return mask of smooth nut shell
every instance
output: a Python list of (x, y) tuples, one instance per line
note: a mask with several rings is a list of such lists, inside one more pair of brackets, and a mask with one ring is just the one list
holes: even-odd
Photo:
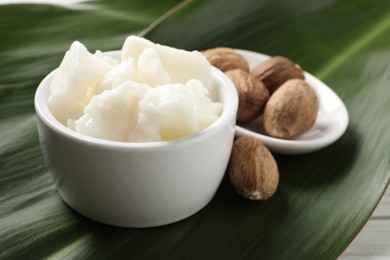
[(229, 70), (236, 69), (238, 68), (246, 71), (249, 72), (249, 67), (247, 62), (244, 57), (241, 56), (241, 55), (234, 51), (234, 49), (223, 47), (219, 47), (217, 48), (209, 49), (203, 52), (203, 55), (207, 58), (211, 65), (215, 66), (216, 67), (222, 71), (225, 72)]
[(304, 79), (304, 73), (301, 67), (297, 64), (285, 57), (281, 56), (276, 56), (272, 58), (257, 65), (252, 72), (252, 75), (259, 80), (263, 82), (270, 92), (271, 94), (279, 87), (285, 82), (290, 79)]
[(316, 94), (312, 87), (306, 82), (300, 79), (293, 79), (287, 81), (274, 92), (269, 99), (265, 107), (263, 115), (263, 126), (266, 132), (271, 136), (286, 139), (294, 137), (303, 133), (310, 129), (315, 122), (317, 115), (319, 106), (319, 102)]
[(265, 200), (271, 197), (276, 191), (279, 181), (279, 173), (276, 161), (268, 149), (263, 144), (260, 140), (248, 136), (244, 136), (239, 138), (234, 142), (228, 168), (229, 177), (233, 187), (242, 197), (252, 200)]
[(249, 73), (241, 69), (233, 69), (235, 70), (230, 70), (224, 73), (232, 80), (236, 88), (238, 94), (239, 100), (237, 115), (237, 123), (247, 123), (253, 120), (261, 115), (264, 109), (266, 103), (269, 97), (269, 93), (268, 89), (264, 85), (264, 84), (257, 80)]

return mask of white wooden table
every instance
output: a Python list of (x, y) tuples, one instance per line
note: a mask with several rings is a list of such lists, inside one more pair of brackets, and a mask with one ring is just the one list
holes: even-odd
[(390, 260), (390, 186), (388, 186), (387, 190), (373, 214), (365, 226), (340, 257), (339, 260), (360, 259)]

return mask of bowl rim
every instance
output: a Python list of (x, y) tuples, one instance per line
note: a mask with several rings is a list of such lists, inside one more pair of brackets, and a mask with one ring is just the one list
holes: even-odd
[[(43, 123), (53, 131), (75, 142), (82, 143), (93, 146), (120, 149), (153, 149), (157, 148), (162, 149), (172, 149), (202, 141), (206, 138), (212, 136), (222, 128), (226, 127), (233, 118), (235, 122), (235, 119), (238, 106), (238, 94), (231, 80), (222, 72), (218, 69), (212, 66), (212, 77), (221, 83), (218, 88), (220, 95), (222, 95), (224, 102), (222, 103), (223, 107), (222, 112), (218, 119), (209, 126), (201, 131), (192, 135), (172, 140), (166, 141), (138, 142), (126, 142), (107, 140), (89, 136), (79, 133), (69, 128), (58, 121), (52, 113), (48, 105), (48, 100), (50, 84), (58, 69), (57, 68), (51, 72), (41, 81), (36, 90), (34, 98), (34, 105), (36, 114)], [(111, 51), (109, 52), (102, 52), (105, 54), (116, 55), (121, 51)], [(231, 129), (234, 131), (236, 125), (234, 124)]]

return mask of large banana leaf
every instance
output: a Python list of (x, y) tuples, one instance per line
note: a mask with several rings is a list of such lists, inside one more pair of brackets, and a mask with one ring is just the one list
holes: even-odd
[[(390, 64), (390, 2), (386, 0), (331, 0), (319, 1), (297, 0), (263, 1), (249, 0), (202, 0), (184, 1), (133, 0), (129, 1), (92, 1), (73, 9), (42, 5), (0, 5), (0, 226), (0, 259), (71, 258), (200, 259), (263, 259), (284, 258), (327, 259), (337, 257), (364, 225), (389, 182), (390, 174)], [(344, 136), (333, 145), (314, 153), (296, 156), (275, 155), (280, 169), (280, 185), (276, 194), (267, 202), (248, 202), (240, 198), (225, 179), (212, 202), (192, 217), (171, 225), (146, 229), (131, 229), (106, 226), (87, 219), (74, 212), (62, 202), (44, 165), (37, 137), (33, 105), (33, 94), (40, 80), (59, 64), (63, 54), (73, 40), (80, 40), (92, 50), (97, 49), (107, 50), (120, 48), (126, 35), (140, 33), (155, 41), (186, 49), (204, 49), (217, 46), (227, 46), (261, 52), (270, 55), (285, 55), (298, 62), (304, 68), (328, 84), (344, 101), (349, 111), (350, 124)], [(178, 3), (181, 8), (172, 9)]]

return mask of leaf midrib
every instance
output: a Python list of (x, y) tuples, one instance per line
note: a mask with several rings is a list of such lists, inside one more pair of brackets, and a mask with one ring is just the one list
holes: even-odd
[(374, 26), (368, 28), (365, 33), (358, 38), (338, 55), (329, 60), (325, 65), (314, 73), (318, 78), (323, 80), (329, 76), (334, 71), (352, 57), (358, 53), (367, 46), (384, 33), (388, 29), (390, 28), (390, 11), (383, 16), (384, 17), (378, 21), (380, 22), (375, 23)]

